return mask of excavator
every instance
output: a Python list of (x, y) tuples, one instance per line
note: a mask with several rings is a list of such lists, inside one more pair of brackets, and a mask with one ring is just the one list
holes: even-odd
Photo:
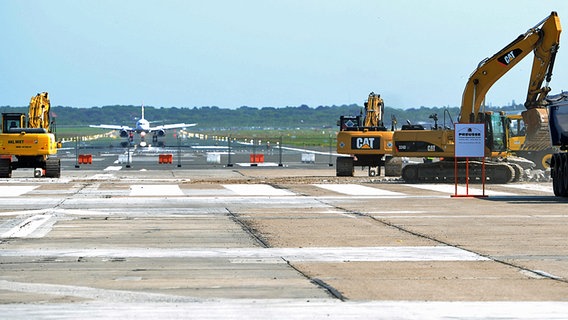
[[(483, 161), (469, 161), (469, 178), (473, 181), (480, 181), (485, 177), (486, 181), (492, 183), (507, 183), (518, 179), (522, 170), (520, 166), (507, 161), (509, 153), (508, 142), (508, 120), (504, 114), (487, 112), (482, 108), (486, 94), (492, 85), (532, 51), (534, 56), (525, 106), (527, 110), (522, 114), (526, 127), (525, 141), (523, 147), (535, 150), (544, 150), (549, 142), (548, 121), (545, 98), (550, 89), (548, 85), (551, 79), (556, 54), (558, 50), (561, 30), (560, 20), (556, 12), (552, 12), (550, 15), (492, 56), (481, 61), (469, 78), (462, 96), (459, 123), (485, 123), (485, 157), (491, 160), (485, 163), (485, 176), (482, 172)], [(394, 147), (393, 154), (397, 157), (439, 158), (441, 161), (408, 164), (402, 170), (402, 178), (408, 182), (432, 182), (455, 181), (456, 163), (458, 168), (458, 176), (465, 177), (465, 161), (455, 161), (455, 128), (439, 128), (435, 130), (428, 130), (415, 126), (407, 127), (403, 126), (402, 130), (394, 132), (393, 137)]]
[(371, 92), (367, 100), (364, 104), (365, 110), (365, 115), (353, 116), (341, 116), (338, 124), (340, 128), (337, 137), (337, 152), (346, 156), (337, 157), (336, 164), (336, 176), (354, 176), (354, 166), (368, 167), (369, 172), (369, 176), (373, 176), (380, 175), (381, 167), (385, 167), (385, 175), (400, 175), (400, 167), (396, 173), (397, 166), (392, 156), (392, 142), (393, 130), (389, 131), (384, 125), (383, 121), (384, 111), (384, 103), (379, 94)]
[(47, 91), (32, 97), (30, 101), (28, 114), (22, 113), (2, 113), (2, 124), (0, 136), (0, 178), (11, 178), (13, 170), (20, 168), (33, 168), (35, 177), (43, 177), (60, 178), (60, 159), (56, 157), (57, 149), (61, 147), (61, 143), (56, 141), (55, 135), (53, 132), (54, 126), (50, 121), (50, 102)]

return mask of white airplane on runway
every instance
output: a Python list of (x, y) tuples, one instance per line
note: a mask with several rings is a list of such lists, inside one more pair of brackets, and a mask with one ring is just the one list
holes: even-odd
[(175, 124), (160, 125), (155, 127), (150, 127), (150, 121), (146, 120), (144, 114), (144, 107), (142, 104), (141, 117), (136, 123), (134, 128), (123, 125), (108, 125), (104, 124), (96, 125), (90, 125), (90, 127), (116, 130), (120, 130), (120, 136), (124, 138), (128, 138), (128, 141), (123, 143), (123, 147), (134, 141), (134, 133), (138, 133), (140, 136), (140, 140), (139, 147), (147, 147), (149, 146), (145, 140), (146, 134), (153, 133), (152, 143), (158, 143), (158, 146), (163, 146), (163, 142), (158, 141), (158, 137), (164, 137), (166, 130), (190, 127), (196, 125), (196, 123), (190, 124), (181, 123)]

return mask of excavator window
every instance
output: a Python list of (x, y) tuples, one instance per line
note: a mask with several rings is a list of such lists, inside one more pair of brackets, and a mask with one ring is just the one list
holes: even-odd
[(486, 123), (486, 134), (488, 139), (487, 143), (492, 145), (491, 150), (499, 152), (505, 151), (507, 147), (504, 122), (502, 116), (494, 114), (485, 119), (489, 120)]
[(17, 113), (2, 113), (2, 130), (4, 133), (8, 133), (14, 128), (21, 128), (25, 125), (22, 124), (22, 118), (23, 114)]
[(509, 135), (512, 137), (523, 137), (525, 134), (526, 129), (524, 123), (523, 119), (509, 119), (510, 123), (509, 128)]

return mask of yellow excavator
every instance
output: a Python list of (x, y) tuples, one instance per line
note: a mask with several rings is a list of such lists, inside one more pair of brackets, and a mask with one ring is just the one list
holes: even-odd
[(337, 158), (336, 163), (336, 176), (354, 176), (354, 166), (368, 167), (369, 176), (373, 176), (380, 175), (381, 167), (385, 167), (385, 175), (400, 175), (400, 164), (398, 167), (398, 172), (391, 172), (396, 170), (397, 166), (392, 156), (392, 141), (393, 131), (386, 128), (383, 123), (384, 109), (384, 103), (379, 94), (371, 92), (367, 100), (364, 104), (366, 114), (357, 116), (341, 116), (338, 125), (340, 128), (337, 137), (337, 152), (344, 155)]
[(0, 136), (0, 178), (11, 178), (13, 170), (20, 168), (33, 168), (35, 177), (47, 177), (56, 178), (60, 177), (60, 159), (56, 157), (57, 150), (62, 144), (57, 142), (53, 132), (54, 126), (50, 121), (50, 102), (47, 92), (42, 92), (31, 98), (29, 106), (28, 114), (22, 113), (2, 113), (2, 126)]
[[(531, 52), (535, 52), (525, 106), (527, 110), (522, 113), (527, 128), (523, 148), (544, 149), (549, 140), (548, 119), (546, 115), (545, 97), (550, 90), (549, 85), (555, 58), (559, 45), (561, 29), (560, 21), (556, 12), (552, 12), (549, 16), (520, 36), (491, 57), (483, 60), (469, 78), (463, 93), (460, 114), (458, 123), (485, 123), (485, 156), (494, 160), (505, 158), (509, 155), (508, 140), (508, 121), (505, 115), (488, 112), (482, 109), (486, 94), (493, 84)], [(407, 182), (455, 181), (455, 167), (454, 163), (455, 145), (455, 132), (453, 128), (443, 128), (436, 130), (425, 130), (416, 126), (408, 127), (403, 126), (402, 130), (394, 132), (393, 139), (395, 147), (393, 154), (398, 157), (431, 157), (444, 159), (436, 162), (407, 164), (402, 171), (402, 178)], [(522, 168), (506, 161), (487, 161), (485, 168), (487, 181), (493, 183), (506, 183), (517, 179)], [(482, 161), (469, 161), (469, 179), (480, 181), (483, 176), (481, 171)], [(465, 177), (465, 162), (458, 161), (458, 176)], [(542, 85), (546, 78), (546, 84)]]

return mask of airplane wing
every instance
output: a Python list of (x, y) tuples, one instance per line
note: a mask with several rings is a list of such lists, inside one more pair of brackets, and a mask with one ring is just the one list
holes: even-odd
[(102, 125), (89, 125), (89, 127), (96, 128), (109, 129), (118, 130), (135, 131), (135, 129), (128, 126), (110, 125), (100, 124)]
[(188, 124), (182, 123), (178, 123), (180, 124), (172, 124), (162, 125), (154, 127), (151, 127), (150, 130), (151, 131), (167, 130), (172, 129), (183, 128), (195, 126), (198, 124), (196, 123)]

